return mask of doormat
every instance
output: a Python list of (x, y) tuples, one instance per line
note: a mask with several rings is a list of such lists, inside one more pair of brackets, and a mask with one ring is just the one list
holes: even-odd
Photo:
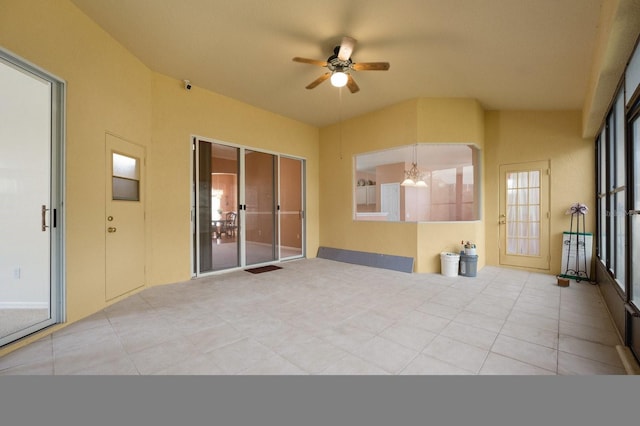
[(255, 274), (271, 271), (279, 269), (282, 269), (282, 267), (274, 265), (267, 265), (267, 266), (245, 269), (245, 271)]

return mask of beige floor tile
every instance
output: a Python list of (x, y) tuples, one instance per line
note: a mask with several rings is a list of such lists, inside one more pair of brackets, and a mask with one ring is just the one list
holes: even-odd
[(493, 344), (498, 334), (499, 333), (490, 331), (454, 321), (447, 326), (440, 334), (442, 336), (448, 337), (455, 340), (475, 346), (482, 349), (489, 350)]
[(0, 368), (0, 376), (5, 375), (54, 375), (54, 367), (53, 360), (50, 356), (48, 359), (30, 362), (7, 368)]
[(555, 375), (555, 371), (546, 370), (524, 362), (494, 353), (490, 353), (487, 358), (479, 373), (481, 375)]
[(349, 353), (338, 347), (319, 338), (315, 337), (307, 341), (294, 343), (278, 350), (278, 354), (308, 373), (313, 374), (320, 373), (330, 366), (334, 364)]
[(423, 312), (427, 314), (442, 317), (448, 319), (454, 319), (460, 312), (460, 308), (440, 304), (431, 301), (427, 301), (421, 305), (416, 308), (417, 311)]
[(419, 353), (417, 350), (410, 349), (406, 347), (382, 337), (376, 337), (363, 345), (355, 354), (366, 361), (370, 362), (392, 374), (396, 374), (409, 364)]
[(559, 350), (579, 356), (611, 365), (615, 367), (624, 368), (624, 367), (615, 346), (609, 346), (561, 334), (559, 338)]
[(54, 357), (54, 375), (80, 375), (103, 374), (139, 374), (134, 364), (122, 347), (118, 347), (114, 345), (109, 347), (83, 347), (82, 351), (74, 352), (66, 352), (60, 356)]
[(438, 294), (430, 299), (429, 301), (456, 308), (462, 309), (474, 300), (476, 294), (459, 289), (449, 288)]
[(566, 335), (598, 343), (609, 346), (613, 346), (621, 344), (619, 337), (615, 333), (586, 325), (565, 321), (559, 321), (559, 332), (561, 336)]
[(260, 360), (247, 369), (239, 373), (243, 375), (308, 375), (309, 373), (300, 368), (278, 354), (273, 354), (273, 355), (265, 359)]
[(203, 353), (209, 352), (218, 348), (243, 339), (248, 337), (226, 322), (221, 325), (202, 330), (192, 334), (187, 335), (186, 337), (197, 350)]
[(601, 316), (595, 316), (582, 314), (571, 311), (565, 309), (560, 312), (560, 319), (564, 321), (585, 325), (596, 328), (604, 330), (608, 332), (615, 332), (613, 323), (609, 315), (605, 317)]
[(207, 353), (211, 360), (217, 365), (226, 373), (234, 374), (239, 373), (252, 367), (257, 363), (266, 359), (274, 355), (274, 351), (254, 340), (249, 338), (245, 338), (214, 350)]
[(560, 351), (558, 354), (558, 375), (626, 375), (625, 369), (612, 366), (611, 365), (588, 359), (580, 356)]
[(397, 323), (380, 332), (379, 336), (399, 344), (413, 350), (420, 351), (437, 336), (437, 334), (419, 327), (398, 323)]
[(529, 364), (554, 372), (557, 371), (557, 350), (503, 335), (499, 335), (490, 351)]
[(469, 325), (489, 331), (494, 332), (499, 332), (503, 326), (506, 320), (488, 316), (481, 313), (474, 312), (468, 311), (462, 311), (455, 317), (454, 321), (460, 323)]
[(370, 310), (350, 318), (343, 322), (344, 324), (358, 327), (376, 334), (380, 332), (389, 326), (394, 322), (394, 319), (371, 310)]
[(519, 312), (528, 313), (539, 317), (546, 318), (556, 321), (559, 319), (560, 313), (560, 307), (552, 307), (545, 305), (537, 303), (527, 298), (519, 298), (516, 302), (514, 306), (514, 311)]
[(554, 331), (523, 325), (519, 323), (511, 321), (507, 321), (500, 331), (500, 334), (508, 336), (554, 349), (558, 349), (558, 333)]
[(359, 327), (347, 324), (343, 324), (336, 327), (330, 328), (316, 334), (316, 336), (326, 341), (339, 348), (352, 353), (356, 351), (364, 344), (375, 337), (376, 334), (372, 332)]
[(195, 374), (199, 375), (258, 374), (349, 374), (548, 374), (625, 374), (613, 352), (619, 340), (597, 286), (572, 282), (570, 287), (560, 289), (554, 276), (489, 266), (482, 268), (477, 277), (445, 277), (440, 274), (408, 274), (315, 258), (283, 263), (284, 268), (276, 274), (253, 275), (238, 271), (147, 289), (27, 346), (0, 357), (0, 375), (37, 374)]
[(53, 361), (53, 349), (51, 336), (47, 336), (28, 345), (22, 347), (1, 357), (0, 358), (0, 372), (4, 370), (23, 365), (35, 364), (42, 361)]
[(476, 374), (482, 366), (489, 351), (484, 349), (443, 336), (438, 336), (423, 350), (422, 354), (436, 358), (447, 363)]
[(165, 368), (151, 373), (154, 375), (163, 375), (167, 376), (172, 375), (224, 375), (228, 374), (215, 363), (208, 354), (198, 354), (189, 356), (169, 365)]
[(378, 366), (357, 356), (348, 353), (347, 355), (328, 367), (319, 374), (324, 375), (389, 375), (390, 373)]
[(165, 342), (151, 347), (148, 347), (136, 352), (130, 353), (130, 357), (139, 372), (144, 375), (156, 373), (182, 361), (199, 353), (191, 343), (185, 338)]
[(555, 319), (547, 318), (534, 314), (517, 310), (513, 310), (507, 319), (507, 322), (513, 322), (522, 325), (530, 327), (543, 329), (558, 333), (559, 328), (559, 320)]
[(417, 327), (434, 333), (438, 333), (444, 329), (452, 320), (438, 316), (427, 314), (417, 310), (414, 310), (394, 324)]
[(400, 372), (401, 375), (473, 375), (473, 372), (453, 365), (428, 355), (423, 354), (419, 354), (411, 363)]

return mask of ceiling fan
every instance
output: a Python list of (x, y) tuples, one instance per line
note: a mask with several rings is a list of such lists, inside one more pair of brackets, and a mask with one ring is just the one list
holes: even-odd
[(293, 61), (326, 67), (329, 71), (322, 75), (305, 87), (308, 89), (313, 89), (321, 83), (330, 78), (333, 86), (340, 87), (347, 86), (352, 94), (359, 91), (359, 88), (349, 71), (355, 71), (376, 70), (385, 71), (390, 68), (389, 62), (368, 62), (354, 63), (350, 57), (357, 41), (353, 38), (345, 36), (342, 40), (341, 45), (334, 48), (334, 53), (325, 61), (297, 57), (293, 57)]

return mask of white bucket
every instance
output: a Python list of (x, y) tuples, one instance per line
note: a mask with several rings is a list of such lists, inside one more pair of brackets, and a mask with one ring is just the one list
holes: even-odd
[(442, 275), (452, 277), (457, 276), (458, 274), (459, 263), (460, 255), (455, 253), (445, 252), (441, 252), (441, 271)]

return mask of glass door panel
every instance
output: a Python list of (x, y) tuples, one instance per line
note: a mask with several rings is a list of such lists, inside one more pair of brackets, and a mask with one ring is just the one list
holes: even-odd
[(237, 212), (238, 200), (239, 148), (199, 140), (198, 147), (198, 186), (197, 207), (198, 215), (198, 230), (199, 272), (202, 273), (232, 268), (240, 266)]
[(55, 184), (58, 180), (56, 158), (61, 140), (57, 135), (56, 130), (61, 122), (58, 113), (52, 106), (58, 102), (59, 84), (33, 68), (10, 56), (5, 56), (0, 49), (0, 152), (0, 249), (0, 347), (59, 321), (63, 317), (56, 302), (61, 284), (55, 274), (60, 264), (56, 255), (60, 236), (56, 218), (58, 193)]
[(630, 128), (630, 135), (633, 153), (633, 210), (629, 214), (631, 226), (631, 264), (632, 276), (630, 292), (630, 300), (638, 307), (640, 307), (640, 113), (632, 122)]
[(280, 259), (299, 257), (303, 255), (303, 222), (304, 218), (302, 190), (303, 186), (303, 161), (296, 159), (285, 157), (280, 157), (280, 208), (279, 212), (280, 218)]
[(274, 261), (278, 259), (278, 234), (276, 217), (277, 197), (276, 189), (277, 185), (276, 179), (277, 175), (277, 156), (270, 154), (245, 149), (244, 160), (244, 192), (245, 204), (243, 224), (244, 229), (246, 265), (250, 265)]

